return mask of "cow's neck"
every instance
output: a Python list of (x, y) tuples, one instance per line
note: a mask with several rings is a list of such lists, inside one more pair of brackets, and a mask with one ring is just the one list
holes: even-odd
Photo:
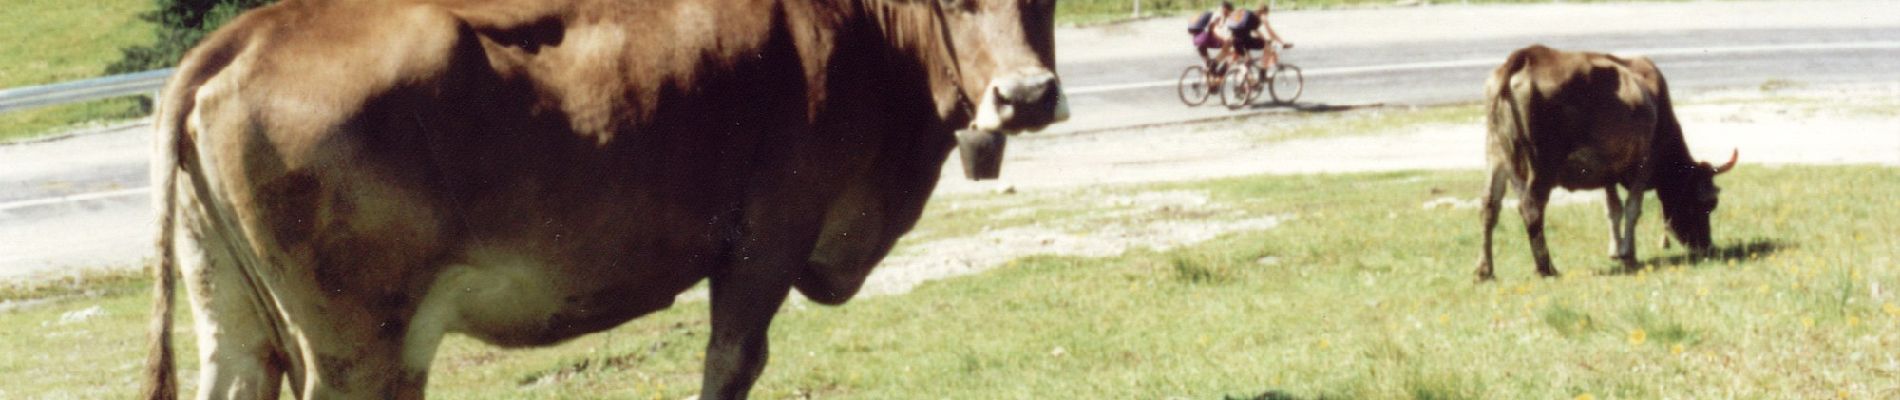
[(955, 57), (957, 52), (948, 36), (948, 30), (934, 0), (858, 0), (860, 7), (884, 41), (896, 52), (894, 56), (915, 60), (924, 70), (938, 114), (947, 120), (958, 118), (967, 111), (959, 108), (963, 94), (959, 92), (961, 73)]
[(1670, 222), (1670, 227), (1680, 238), (1684, 233), (1676, 223), (1689, 217), (1688, 213), (1696, 212), (1694, 205), (1698, 202), (1699, 186), (1695, 179), (1699, 165), (1692, 157), (1687, 147), (1683, 132), (1673, 110), (1673, 106), (1667, 96), (1665, 85), (1663, 94), (1659, 99), (1657, 132), (1651, 148), (1651, 161), (1655, 167), (1652, 174), (1652, 186), (1656, 192), (1666, 221)]

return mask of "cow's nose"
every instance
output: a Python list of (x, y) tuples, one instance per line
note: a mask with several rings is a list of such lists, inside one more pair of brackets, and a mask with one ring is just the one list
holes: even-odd
[(1058, 77), (1053, 72), (1043, 68), (1025, 68), (1003, 77), (993, 80), (979, 107), (975, 125), (981, 129), (999, 129), (1007, 131), (1038, 130), (1049, 124), (1066, 120), (1068, 115), (1065, 97), (1061, 91)]
[(1020, 105), (1027, 105), (1041, 103), (1052, 91), (1057, 90), (1057, 83), (1055, 74), (1049, 71), (1037, 68), (1001, 82), (996, 86), (1000, 100), (1007, 104)]

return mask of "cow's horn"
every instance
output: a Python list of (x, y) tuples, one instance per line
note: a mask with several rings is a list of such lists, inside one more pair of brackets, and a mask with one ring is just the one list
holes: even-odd
[(1724, 164), (1714, 170), (1714, 174), (1721, 174), (1732, 170), (1736, 164), (1739, 158), (1739, 148), (1732, 151), (1731, 159)]

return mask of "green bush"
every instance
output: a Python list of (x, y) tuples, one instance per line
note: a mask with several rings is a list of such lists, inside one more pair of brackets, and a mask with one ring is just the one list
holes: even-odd
[(122, 48), (122, 58), (107, 67), (107, 73), (114, 74), (136, 72), (167, 67), (175, 64), (187, 50), (194, 46), (206, 35), (246, 10), (274, 2), (276, 0), (154, 0), (157, 4), (156, 9), (140, 15), (141, 19), (155, 23), (157, 27), (153, 42), (147, 45)]

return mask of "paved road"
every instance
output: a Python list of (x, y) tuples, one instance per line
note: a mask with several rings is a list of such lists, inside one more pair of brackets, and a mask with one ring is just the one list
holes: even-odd
[[(1634, 33), (1618, 24), (1630, 24), (1617, 7), (1662, 8), (1679, 14), (1710, 8), (1710, 15), (1732, 3), (1669, 4), (1656, 6), (1597, 5), (1597, 6), (1450, 8), (1449, 11), (1356, 11), (1352, 15), (1318, 13), (1306, 21), (1324, 21), (1327, 27), (1301, 22), (1306, 15), (1294, 12), (1276, 14), (1277, 27), (1301, 46), (1288, 53), (1287, 61), (1302, 66), (1308, 74), (1302, 106), (1411, 104), (1412, 106), (1476, 101), (1486, 72), (1511, 50), (1536, 41), (1558, 48), (1602, 49), (1628, 54), (1652, 54), (1671, 79), (1671, 85), (1681, 95), (1721, 88), (1758, 86), (1773, 81), (1792, 85), (1900, 81), (1900, 21), (1836, 18), (1839, 28), (1826, 15), (1801, 15), (1759, 24), (1683, 24), (1701, 28), (1680, 31), (1645, 29)], [(148, 151), (147, 128), (139, 124), (103, 129), (102, 132), (37, 144), (0, 146), (0, 279), (48, 273), (79, 267), (127, 267), (149, 253), (150, 213), (146, 209), (145, 153)], [(1237, 114), (1216, 106), (1184, 107), (1176, 98), (1172, 82), (1194, 60), (1191, 50), (1153, 38), (1179, 37), (1175, 43), (1186, 45), (1177, 20), (1149, 21), (1060, 32), (1061, 70), (1076, 118), (1052, 131), (1083, 132), (1132, 125), (1172, 123), (1200, 118), (1218, 118)], [(1542, 15), (1559, 11), (1583, 20), (1505, 29), (1503, 35), (1471, 35), (1445, 27), (1398, 39), (1327, 40), (1326, 32), (1364, 34), (1381, 26), (1353, 26), (1432, 18), (1433, 13), (1483, 21), (1489, 15)], [(1870, 14), (1865, 9), (1900, 8), (1880, 2), (1800, 3), (1810, 13)], [(1147, 38), (1123, 48), (1084, 39), (1092, 36)], [(1288, 112), (1284, 107), (1258, 107), (1238, 112)]]
[[(1395, 43), (1332, 48), (1297, 47), (1287, 52), (1284, 61), (1301, 66), (1307, 74), (1305, 94), (1298, 101), (1303, 106), (1389, 104), (1424, 105), (1480, 101), (1484, 78), (1510, 51), (1535, 42), (1558, 48), (1607, 50), (1620, 54), (1646, 54), (1657, 62), (1669, 78), (1672, 90), (1682, 96), (1708, 90), (1761, 85), (1771, 81), (1799, 84), (1833, 84), (1853, 82), (1884, 82), (1900, 80), (1900, 27), (1865, 29), (1733, 30), (1666, 33), (1531, 36), (1430, 43)], [(1214, 117), (1233, 114), (1219, 106), (1217, 98), (1198, 108), (1185, 107), (1177, 98), (1175, 83), (1183, 69), (1198, 58), (1185, 48), (1180, 55), (1063, 64), (1059, 68), (1066, 84), (1083, 90), (1070, 96), (1078, 117), (1078, 124), (1090, 128), (1173, 121), (1191, 117)], [(1274, 106), (1260, 105), (1250, 111), (1273, 110)]]

